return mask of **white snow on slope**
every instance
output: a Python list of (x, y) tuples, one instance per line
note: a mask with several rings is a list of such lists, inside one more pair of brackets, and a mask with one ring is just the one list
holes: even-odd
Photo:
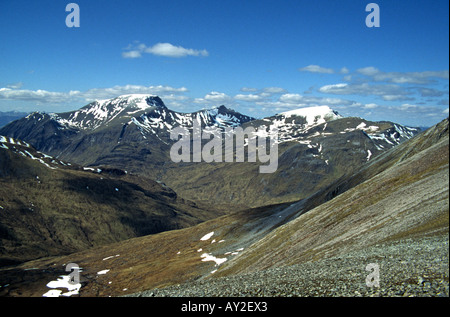
[[(271, 130), (275, 128), (278, 130), (279, 138), (279, 143), (291, 141), (300, 141), (304, 138), (300, 135), (307, 133), (312, 128), (325, 123), (342, 118), (342, 116), (338, 114), (329, 107), (327, 106), (319, 106), (313, 107), (301, 108), (281, 113), (275, 116), (271, 123), (270, 128)], [(294, 118), (296, 117), (301, 117), (305, 120)], [(325, 125), (322, 131), (327, 127)], [(317, 132), (318, 136), (321, 133)]]
[(227, 258), (218, 258), (212, 255), (207, 253), (204, 253), (201, 255), (202, 261), (212, 261), (216, 263), (215, 266), (218, 266), (223, 263), (227, 261)]
[(72, 113), (67, 120), (55, 113), (49, 114), (50, 116), (62, 125), (82, 129), (95, 129), (104, 124), (110, 122), (120, 114), (129, 115), (144, 110), (157, 104), (151, 98), (157, 97), (153, 95), (143, 94), (133, 94), (129, 95), (123, 95), (112, 99), (102, 100), (98, 100), (79, 110)]
[[(74, 284), (70, 283), (70, 279), (71, 277), (72, 276), (69, 275), (65, 276), (60, 276), (60, 278), (55, 281), (52, 281), (47, 284), (47, 287), (52, 288), (52, 290), (50, 290), (41, 296), (46, 297), (59, 297), (60, 295), (65, 296), (69, 296), (76, 295), (78, 294), (81, 287), (81, 283)], [(57, 290), (56, 288), (67, 288), (68, 292), (64, 293), (63, 294), (61, 290)]]
[(214, 232), (211, 232), (203, 236), (200, 240), (203, 241), (209, 240), (214, 234)]
[(318, 106), (314, 107), (301, 108), (281, 113), (284, 116), (288, 118), (294, 115), (297, 116), (305, 117), (308, 125), (318, 125), (326, 122), (327, 121), (337, 119), (342, 117), (335, 113), (330, 107), (326, 106)]

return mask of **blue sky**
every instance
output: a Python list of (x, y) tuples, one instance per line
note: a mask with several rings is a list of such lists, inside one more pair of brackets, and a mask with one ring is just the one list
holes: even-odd
[(99, 0), (75, 0), (80, 9), (80, 27), (67, 28), (65, 21), (70, 12), (64, 11), (69, 0), (0, 0), (0, 110), (60, 112), (75, 110), (96, 99), (105, 99), (128, 93), (159, 94), (170, 109), (185, 112), (224, 105), (251, 116), (262, 117), (301, 107), (327, 105), (346, 116), (358, 116), (371, 120), (388, 120), (415, 126), (430, 126), (448, 116), (449, 98), (449, 2), (440, 0), (426, 1), (399, 0), (375, 1), (380, 9), (380, 27), (367, 28), (365, 21), (370, 12), (364, 11), (369, 1), (354, 0), (278, 1), (258, 0), (182, 0), (147, 1)]

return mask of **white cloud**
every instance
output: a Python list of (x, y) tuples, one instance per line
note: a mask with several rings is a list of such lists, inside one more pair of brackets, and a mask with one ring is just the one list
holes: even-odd
[(7, 88), (0, 88), (0, 99), (9, 100), (16, 100), (37, 102), (52, 103), (59, 103), (67, 101), (74, 96), (78, 95), (79, 92), (75, 91), (71, 91), (67, 93), (57, 92), (52, 92), (44, 90), (23, 90)]
[(383, 72), (372, 66), (368, 66), (370, 67), (361, 68), (357, 70), (358, 73), (371, 78), (373, 81), (380, 82), (388, 82), (398, 84), (419, 84), (423, 85), (433, 83), (435, 78), (447, 80), (449, 79), (449, 70), (439, 71), (434, 71), (412, 72)]
[(157, 55), (169, 57), (174, 57), (195, 56), (207, 56), (210, 54), (205, 50), (186, 49), (180, 46), (175, 46), (169, 43), (158, 43), (153, 46), (145, 49), (145, 52)]
[(374, 109), (379, 107), (379, 105), (374, 103), (368, 103), (370, 104), (365, 104), (364, 107), (366, 109)]
[(287, 92), (287, 90), (283, 88), (279, 87), (266, 87), (262, 89), (244, 87), (240, 89), (240, 91), (245, 92), (255, 92), (252, 94), (238, 94), (234, 96), (234, 99), (239, 101), (254, 102), (261, 102), (270, 100), (274, 95), (282, 94)]
[(271, 94), (276, 94), (285, 93), (287, 92), (286, 89), (279, 87), (267, 87), (263, 89), (263, 92)]
[(348, 68), (346, 67), (342, 67), (340, 71), (341, 74), (348, 74), (350, 72)]
[(253, 94), (246, 94), (248, 95), (242, 94), (238, 94), (233, 98), (237, 100), (244, 101), (253, 102), (262, 100), (263, 97), (261, 95)]
[(204, 96), (203, 98), (196, 98), (194, 99), (194, 103), (203, 105), (204, 107), (215, 106), (221, 104), (228, 104), (232, 102), (233, 98), (224, 93), (213, 91)]
[(260, 102), (256, 102), (256, 105), (260, 106), (263, 109), (271, 112), (278, 111), (284, 111), (291, 110), (303, 107), (314, 106), (327, 105), (333, 107), (343, 107), (352, 105), (354, 103), (353, 101), (339, 98), (327, 98), (312, 96), (305, 96), (295, 93), (287, 93), (282, 95), (277, 99), (266, 99)]
[(133, 51), (123, 52), (122, 55), (124, 58), (140, 58), (142, 56), (141, 51), (137, 50), (131, 50)]
[(127, 85), (123, 86), (115, 86), (107, 88), (94, 88), (83, 92), (74, 90), (67, 92), (54, 92), (43, 90), (26, 90), (22, 89), (0, 88), (0, 99), (7, 100), (28, 101), (45, 104), (57, 104), (73, 102), (89, 102), (98, 99), (106, 99), (128, 94), (150, 94), (163, 96), (184, 93), (188, 91), (185, 87), (176, 88), (162, 85), (154, 86)]
[(420, 108), (416, 105), (408, 104), (403, 104), (397, 108), (403, 111), (408, 111)]
[(304, 98), (302, 95), (298, 94), (295, 94), (289, 93), (287, 94), (283, 94), (279, 99), (280, 102), (285, 103), (299, 103), (303, 102)]
[(329, 68), (325, 68), (317, 65), (310, 65), (299, 69), (299, 71), (305, 72), (320, 73), (332, 74), (334, 73), (333, 69)]
[(247, 87), (243, 87), (239, 90), (242, 92), (257, 92), (258, 90), (257, 88)]
[(346, 83), (340, 83), (336, 84), (326, 85), (319, 88), (319, 92), (325, 93), (338, 94), (351, 94), (349, 88), (350, 85)]
[(366, 83), (358, 84), (339, 83), (337, 84), (326, 85), (319, 88), (319, 92), (324, 93), (330, 94), (345, 95), (359, 95), (366, 96), (373, 95), (378, 96), (385, 100), (389, 101), (398, 100), (409, 100), (413, 99), (407, 96), (413, 93), (404, 88), (397, 85), (377, 84), (370, 84)]
[(361, 68), (356, 71), (359, 73), (368, 76), (373, 76), (379, 73), (380, 71), (376, 68), (371, 66), (369, 67)]
[(123, 58), (138, 58), (142, 57), (142, 53), (146, 53), (161, 56), (176, 58), (184, 57), (189, 56), (208, 56), (209, 54), (207, 50), (201, 50), (191, 49), (185, 48), (181, 46), (176, 46), (170, 43), (158, 43), (148, 48), (144, 43), (137, 43), (131, 44), (126, 48), (127, 51), (122, 53)]
[(165, 86), (161, 85), (153, 86), (131, 85), (126, 85), (122, 86), (115, 86), (107, 88), (96, 88), (90, 89), (80, 95), (86, 100), (105, 99), (116, 97), (120, 95), (133, 94), (144, 94), (161, 95), (159, 96), (181, 93), (187, 92), (189, 90), (185, 87), (176, 88), (169, 86)]
[(23, 83), (22, 82), (18, 82), (16, 83), (10, 84), (6, 86), (7, 88), (16, 89), (20, 89), (23, 85)]
[(213, 91), (209, 93), (208, 93), (204, 98), (209, 101), (221, 102), (222, 101), (230, 100), (230, 97), (224, 93), (222, 93)]

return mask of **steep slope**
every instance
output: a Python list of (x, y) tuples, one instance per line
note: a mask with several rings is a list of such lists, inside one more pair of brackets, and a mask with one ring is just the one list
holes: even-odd
[[(351, 251), (359, 250), (382, 243), (426, 236), (448, 236), (449, 217), (449, 140), (447, 119), (413, 139), (385, 153), (357, 174), (319, 193), (306, 202), (301, 216), (272, 232), (254, 244), (236, 260), (228, 263), (217, 273), (223, 275), (257, 271), (273, 267), (278, 267), (344, 255)], [(333, 192), (334, 198), (322, 204), (321, 200), (331, 198), (330, 193), (338, 188), (340, 192)], [(307, 211), (314, 203), (317, 207)], [(347, 185), (346, 191), (342, 185)]]
[(172, 190), (163, 184), (147, 179), (128, 174), (122, 170), (106, 168), (98, 169), (86, 168), (59, 160), (35, 150), (28, 143), (7, 137), (0, 137), (0, 265), (21, 262), (45, 256), (65, 254), (134, 237), (191, 226), (218, 216), (220, 212), (209, 211), (181, 198)]

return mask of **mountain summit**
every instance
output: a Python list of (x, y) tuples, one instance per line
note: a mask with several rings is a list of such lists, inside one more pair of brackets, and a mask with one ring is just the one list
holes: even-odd
[(118, 118), (125, 116), (129, 117), (132, 115), (153, 109), (167, 109), (163, 102), (158, 96), (139, 94), (133, 94), (129, 95), (124, 95), (111, 99), (94, 101), (77, 111), (70, 112), (59, 114), (52, 114), (53, 118), (61, 124), (61, 125), (74, 128), (93, 130)]
[(280, 113), (280, 116), (283, 116), (287, 118), (293, 116), (297, 116), (304, 117), (309, 125), (325, 123), (327, 121), (338, 119), (343, 117), (336, 111), (327, 106), (317, 106), (313, 107), (301, 108)]

